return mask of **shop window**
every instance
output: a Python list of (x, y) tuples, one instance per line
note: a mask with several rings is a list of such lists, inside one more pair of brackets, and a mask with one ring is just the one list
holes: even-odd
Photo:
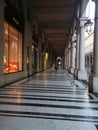
[(15, 72), (22, 71), (22, 34), (17, 30), (6, 22), (4, 22), (4, 74)]

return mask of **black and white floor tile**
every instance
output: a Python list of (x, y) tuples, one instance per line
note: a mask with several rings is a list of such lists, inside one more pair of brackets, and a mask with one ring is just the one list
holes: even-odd
[(92, 96), (88, 93), (88, 89), (85, 85), (78, 81), (73, 79), (73, 77), (65, 71), (64, 70), (52, 71), (51, 72), (50, 70), (43, 73), (40, 73), (36, 75), (31, 77), (30, 80), (26, 80), (12, 84), (3, 88), (1, 88), (0, 93), (0, 130), (98, 130), (98, 101), (94, 100)]

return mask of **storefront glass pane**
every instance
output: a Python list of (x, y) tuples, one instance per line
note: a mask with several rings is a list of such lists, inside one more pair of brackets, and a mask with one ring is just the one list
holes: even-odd
[(4, 73), (8, 73), (8, 24), (6, 22), (4, 25)]
[[(12, 26), (8, 25), (8, 53), (6, 50), (6, 46), (4, 49), (4, 55), (5, 59), (7, 59), (6, 56), (6, 52), (8, 55), (8, 59), (5, 63), (7, 66), (7, 68), (4, 67), (4, 73), (8, 73), (17, 72), (22, 70), (22, 34), (14, 28)], [(4, 30), (6, 29), (5, 26), (7, 23), (4, 23)], [(6, 38), (5, 36), (7, 35), (4, 35), (4, 42)]]

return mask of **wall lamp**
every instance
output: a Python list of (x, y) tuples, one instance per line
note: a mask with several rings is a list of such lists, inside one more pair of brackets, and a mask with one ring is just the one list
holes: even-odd
[(89, 36), (90, 32), (92, 32), (92, 28), (93, 22), (92, 23), (91, 19), (87, 19), (84, 25), (87, 33), (88, 33)]

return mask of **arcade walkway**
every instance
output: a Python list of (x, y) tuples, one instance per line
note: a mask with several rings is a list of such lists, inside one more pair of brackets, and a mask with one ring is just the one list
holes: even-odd
[(75, 80), (73, 80), (73, 77), (63, 70), (54, 71), (54, 72), (51, 70), (46, 72), (38, 74), (34, 76), (27, 81), (27, 80), (12, 84), (4, 88), (0, 89), (0, 130), (98, 130), (98, 102), (93, 99), (91, 95), (87, 92), (87, 87), (80, 82)]

